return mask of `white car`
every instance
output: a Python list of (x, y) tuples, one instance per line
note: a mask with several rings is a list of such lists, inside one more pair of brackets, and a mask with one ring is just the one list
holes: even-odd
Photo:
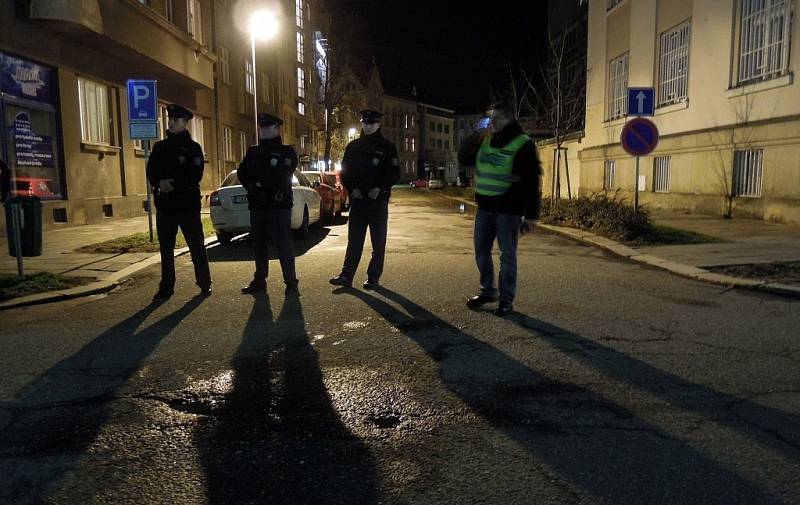
[(444, 189), (446, 184), (445, 184), (444, 180), (436, 178), (432, 178), (428, 183), (428, 188), (429, 190), (434, 189)]
[[(219, 189), (213, 192), (210, 197), (210, 209), (211, 219), (220, 243), (224, 244), (229, 243), (234, 236), (250, 231), (250, 214), (248, 209), (247, 192), (238, 179), (237, 173), (233, 171), (227, 176)], [(307, 178), (296, 170), (292, 179), (293, 205), (291, 219), (291, 226), (297, 239), (307, 237), (309, 226), (320, 221), (322, 213), (322, 202), (319, 193), (313, 188)]]

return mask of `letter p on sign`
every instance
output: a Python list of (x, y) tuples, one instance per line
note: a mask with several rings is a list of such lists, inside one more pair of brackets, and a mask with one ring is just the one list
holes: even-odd
[(157, 102), (156, 81), (152, 80), (127, 80), (129, 116), (129, 120), (134, 121), (142, 120), (157, 121)]

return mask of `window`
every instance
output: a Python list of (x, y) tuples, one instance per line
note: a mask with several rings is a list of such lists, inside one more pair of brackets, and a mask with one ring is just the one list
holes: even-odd
[(306, 150), (307, 136), (305, 135), (301, 135), (300, 138), (300, 147), (301, 151), (305, 151)]
[(252, 64), (247, 58), (244, 62), (244, 67), (245, 77), (244, 81), (246, 93), (250, 94), (254, 94), (255, 90), (254, 75), (254, 70)]
[(220, 49), (220, 64), (221, 76), (223, 83), (230, 85), (230, 54), (228, 49), (221, 46)]
[(450, 132), (450, 128), (448, 124), (444, 125), (444, 132), (445, 134), (449, 134)]
[(197, 115), (194, 115), (193, 119), (188, 122), (187, 128), (193, 140), (200, 144), (202, 152), (203, 152), (205, 156), (206, 151), (204, 145), (204, 125), (203, 118)]
[(445, 140), (444, 143), (444, 148), (447, 150), (451, 149), (450, 148), (450, 144), (449, 140)]
[(268, 104), (270, 103), (269, 88), (269, 80), (267, 75), (263, 73), (260, 73), (261, 78), (260, 85), (260, 94), (262, 98), (262, 102)]
[(304, 9), (303, 0), (295, 0), (296, 8), (296, 24), (299, 29), (303, 29), (304, 25), (303, 11)]
[(169, 21), (174, 23), (174, 6), (173, 1), (175, 0), (167, 0), (166, 3), (166, 17)]
[(677, 27), (665, 32), (660, 35), (659, 44), (660, 51), (658, 85), (658, 105), (662, 106), (685, 101), (687, 98), (688, 82), (690, 22), (688, 21)]
[(435, 132), (436, 131), (436, 127), (435, 123), (431, 122), (430, 125), (430, 130), (431, 132)]
[(232, 128), (225, 126), (223, 129), (223, 152), (225, 161), (233, 161), (232, 132)]
[(653, 192), (660, 192), (664, 193), (669, 192), (670, 176), (671, 156), (665, 156), (661, 157), (656, 157), (654, 160), (653, 187)]
[(412, 138), (411, 141), (411, 151), (414, 152), (415, 152), (415, 138)]
[(407, 130), (409, 127), (409, 116), (408, 114), (404, 114), (404, 126)]
[(415, 126), (415, 117), (412, 113), (410, 120), (411, 128), (414, 128)]
[(297, 94), (298, 98), (306, 98), (305, 87), (305, 73), (303, 68), (297, 67)]
[(187, 10), (188, 32), (191, 37), (198, 42), (203, 43), (202, 24), (202, 14), (200, 0), (187, 0)]
[(763, 169), (763, 150), (743, 150), (734, 152), (733, 196), (750, 197), (760, 197), (762, 189)]
[(739, 84), (757, 80), (763, 80), (786, 73), (789, 66), (789, 53), (792, 16), (792, 0), (740, 0), (739, 59), (738, 80)]
[(442, 133), (443, 129), (443, 125), (440, 123), (437, 124), (437, 129), (438, 133)]
[(443, 144), (442, 139), (437, 139), (436, 141), (436, 145), (438, 149), (442, 149), (443, 148)]
[(608, 0), (607, 6), (607, 10), (609, 10), (611, 9), (622, 2), (622, 0)]
[(296, 36), (297, 42), (296, 40), (297, 58), (298, 63), (304, 63), (304, 36), (301, 32), (297, 32)]
[(81, 124), (81, 141), (110, 145), (110, 120), (108, 104), (108, 87), (102, 84), (78, 78), (79, 90), (79, 100)]
[(604, 173), (603, 190), (609, 190), (613, 189), (614, 184), (615, 170), (615, 160), (606, 160), (604, 166)]
[(240, 160), (243, 160), (249, 147), (248, 136), (246, 132), (240, 130)]
[(608, 98), (608, 120), (624, 117), (627, 113), (627, 98), (628, 76), (628, 55), (627, 53), (609, 62), (609, 69)]
[(409, 150), (410, 145), (410, 141), (409, 137), (405, 137), (404, 140), (404, 147), (403, 152), (408, 152)]
[(298, 102), (298, 113), (301, 115), (305, 115), (305, 104), (302, 102)]

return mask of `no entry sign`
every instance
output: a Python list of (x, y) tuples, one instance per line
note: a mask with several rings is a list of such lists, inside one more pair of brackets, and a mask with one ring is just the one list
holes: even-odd
[(621, 143), (626, 152), (635, 156), (644, 156), (652, 152), (658, 144), (659, 136), (657, 127), (653, 122), (645, 118), (636, 118), (629, 121), (624, 127), (621, 134)]

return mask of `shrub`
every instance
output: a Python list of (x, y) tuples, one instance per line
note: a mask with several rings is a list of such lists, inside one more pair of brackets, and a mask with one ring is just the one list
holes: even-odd
[(549, 198), (542, 199), (541, 221), (550, 224), (570, 226), (594, 232), (612, 239), (627, 242), (646, 241), (656, 233), (647, 211), (640, 207), (639, 212), (635, 213), (633, 207), (618, 198), (616, 194), (609, 196), (605, 194), (596, 194), (589, 197), (581, 197), (570, 200), (560, 200), (556, 202)]

